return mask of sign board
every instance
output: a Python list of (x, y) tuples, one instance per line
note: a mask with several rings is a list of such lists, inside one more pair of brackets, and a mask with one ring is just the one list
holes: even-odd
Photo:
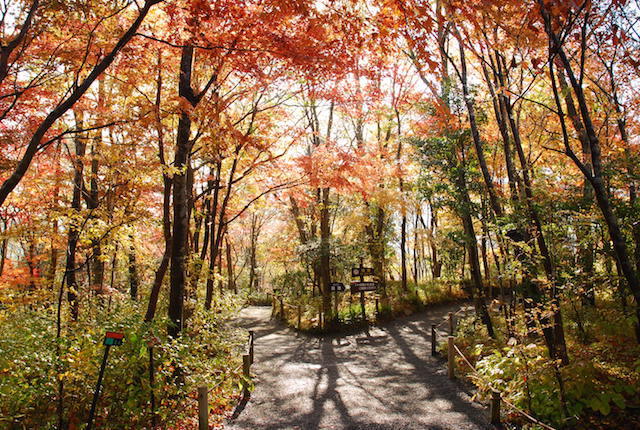
[(357, 268), (352, 268), (351, 271), (352, 277), (369, 276), (373, 276), (374, 274), (374, 269), (369, 267), (355, 267)]
[(340, 282), (332, 282), (330, 285), (330, 291), (333, 292), (342, 292), (346, 290), (346, 288), (344, 284)]
[(104, 342), (103, 344), (107, 346), (117, 346), (122, 345), (124, 335), (123, 333), (113, 332), (106, 332)]
[(377, 282), (353, 282), (350, 284), (351, 288), (351, 292), (352, 294), (356, 293), (372, 291), (376, 291), (377, 289)]

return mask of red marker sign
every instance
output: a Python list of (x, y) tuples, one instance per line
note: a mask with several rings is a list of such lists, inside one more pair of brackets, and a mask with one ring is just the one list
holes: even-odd
[(123, 341), (124, 335), (123, 333), (115, 332), (106, 332), (104, 341), (104, 345), (111, 346), (117, 346), (121, 345)]
[(101, 386), (104, 374), (109, 352), (111, 346), (117, 346), (122, 345), (124, 335), (123, 333), (106, 331), (103, 343), (106, 346), (104, 354), (99, 373), (97, 386), (94, 395), (90, 411), (86, 430), (92, 430), (93, 426), (93, 423), (97, 405), (99, 398)]

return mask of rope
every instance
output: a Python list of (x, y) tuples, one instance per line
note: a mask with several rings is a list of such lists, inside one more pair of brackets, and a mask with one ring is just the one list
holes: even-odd
[(548, 430), (556, 430), (555, 428), (540, 421), (530, 415), (524, 411), (503, 398), (501, 400), (508, 406), (528, 419), (535, 424), (539, 425), (544, 428)]
[(476, 369), (468, 360), (456, 345), (454, 344), (453, 346), (457, 353), (462, 357), (465, 362), (472, 370), (479, 378), (480, 376)]
[[(519, 413), (529, 420), (533, 423), (539, 425), (544, 428), (548, 430), (556, 430), (555, 428), (540, 421), (516, 406), (504, 398), (500, 397), (502, 401), (513, 410)], [(473, 372), (478, 379), (483, 379), (477, 370), (469, 361), (459, 348), (454, 344), (453, 346), (456, 352), (461, 356), (464, 361)]]
[[(460, 309), (451, 315), (456, 316), (457, 316), (461, 314), (466, 314), (467, 312), (468, 311), (464, 309)], [(436, 324), (436, 328), (438, 328), (447, 323), (448, 323), (448, 314), (447, 317), (442, 320), (437, 326)]]
[[(243, 365), (239, 365), (230, 372), (228, 373), (224, 373), (222, 379), (206, 391), (208, 395), (214, 390), (219, 387), (227, 380), (226, 376), (229, 376), (234, 374), (238, 374), (243, 367)], [(165, 422), (172, 420), (177, 417), (181, 413), (185, 411), (182, 409), (178, 409), (164, 419)], [(188, 398), (192, 400), (197, 400), (197, 396), (194, 397), (194, 394), (197, 394), (198, 388), (196, 388), (185, 394), (185, 398)], [(246, 350), (249, 350), (252, 336), (250, 334), (246, 344)]]

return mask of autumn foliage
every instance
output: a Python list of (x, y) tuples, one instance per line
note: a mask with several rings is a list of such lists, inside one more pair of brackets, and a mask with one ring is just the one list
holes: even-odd
[(463, 296), (473, 299), (477, 321), (462, 322), (458, 340), (485, 378), (477, 382), (480, 398), (497, 386), (519, 407), (560, 428), (591, 428), (621, 425), (623, 415), (638, 408), (640, 317), (639, 95), (640, 41), (637, 4), (629, 1), (410, 1), (150, 0), (85, 1), (13, 0), (0, 4), (0, 331), (0, 428), (78, 428), (86, 422), (105, 329), (124, 330), (126, 345), (115, 353), (99, 414), (102, 428), (188, 428), (194, 415), (187, 406), (199, 381), (221, 381), (212, 406), (219, 421), (237, 401), (238, 358), (242, 340), (228, 319), (246, 302), (267, 303), (274, 290), (305, 310), (303, 328), (320, 332), (367, 325), (375, 298), (349, 300), (330, 291), (331, 281), (350, 282), (350, 269), (364, 261), (376, 271), (379, 321)]

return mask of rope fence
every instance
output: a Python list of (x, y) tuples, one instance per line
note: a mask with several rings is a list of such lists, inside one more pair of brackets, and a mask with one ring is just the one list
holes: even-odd
[[(248, 338), (244, 350), (245, 353), (242, 355), (243, 363), (232, 370), (223, 374), (221, 380), (209, 388), (207, 385), (202, 385), (185, 394), (186, 398), (197, 401), (198, 419), (198, 430), (209, 430), (209, 394), (220, 387), (222, 384), (228, 380), (227, 376), (237, 376), (242, 370), (242, 398), (246, 398), (249, 393), (250, 377), (250, 368), (254, 360), (254, 348), (255, 332), (249, 329)], [(164, 419), (164, 421), (170, 421), (176, 418), (182, 413), (184, 413), (184, 409), (178, 409)], [(154, 410), (151, 414), (155, 414)]]
[[(242, 356), (243, 363), (235, 368), (231, 374), (238, 374), (242, 368), (242, 399), (248, 398), (249, 392), (249, 387), (251, 378), (250, 369), (254, 361), (254, 348), (255, 332), (249, 329), (247, 342), (245, 345), (245, 352)], [(209, 430), (209, 407), (208, 394), (221, 385), (225, 381), (223, 379), (209, 389), (206, 385), (198, 387), (198, 414), (199, 430)]]
[[(449, 313), (447, 317), (438, 325), (432, 324), (431, 337), (432, 335), (431, 351), (433, 356), (437, 355), (436, 347), (437, 343), (437, 338), (436, 329), (449, 322), (449, 330), (447, 354), (448, 370), (448, 375), (450, 379), (455, 379), (455, 354), (459, 355), (463, 361), (470, 369), (475, 377), (481, 380), (491, 387), (491, 383), (486, 381), (460, 349), (455, 345), (454, 338), (455, 325), (453, 317), (465, 310), (460, 310), (455, 313)], [(501, 417), (500, 406), (502, 402), (509, 407), (512, 411), (519, 414), (531, 422), (547, 430), (556, 430), (555, 428), (539, 420), (528, 413), (502, 397), (499, 391), (492, 388), (492, 393), (490, 405), (490, 410), (491, 424), (498, 426), (501, 422)]]

